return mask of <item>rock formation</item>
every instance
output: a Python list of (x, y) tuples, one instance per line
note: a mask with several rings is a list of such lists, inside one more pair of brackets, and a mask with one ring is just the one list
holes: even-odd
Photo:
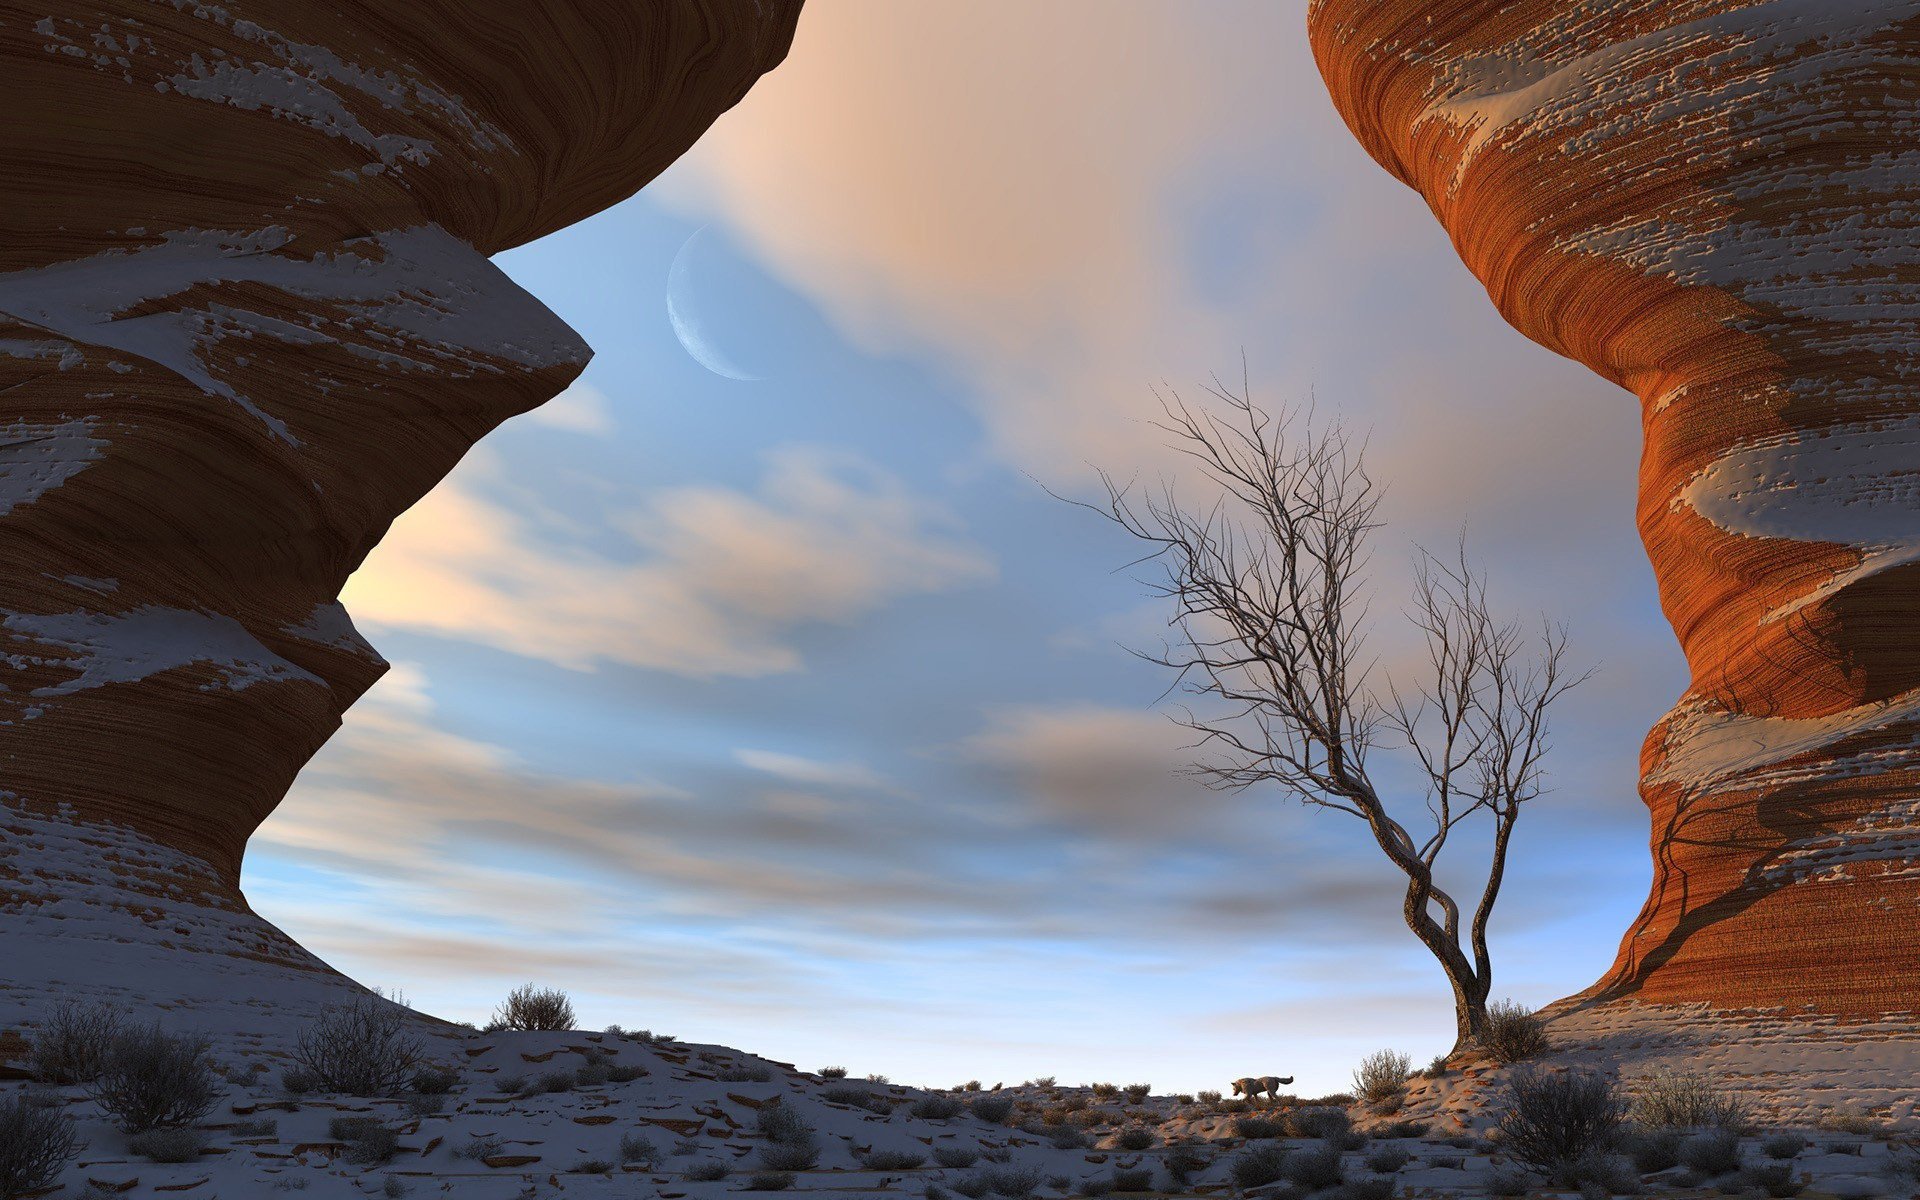
[(1424, 196), (1503, 315), (1531, 338), (1588, 366), (1641, 398), (1645, 439), (1637, 515), (1667, 613), (1691, 665), (1691, 687), (1645, 742), (1642, 795), (1652, 814), (1653, 892), (1589, 1001), (1702, 1002), (1718, 1009), (1779, 1007), (1853, 1020), (1913, 1009), (1920, 986), (1920, 431), (1920, 118), (1920, 2), (1899, 0), (1315, 0), (1308, 17), (1315, 54), (1338, 109), (1373, 157)]
[(630, 195), (677, 157), (787, 51), (801, 0), (340, 0), (53, 0), (34, 8), (0, 0), (0, 87), (9, 101), (0, 136), (0, 789), (0, 1008), (47, 988), (145, 986), (151, 999), (193, 1000), (210, 970), (254, 972), (256, 988), (346, 985), (247, 908), (236, 887), (246, 840), (384, 665), (336, 601), (343, 583), (389, 526), (496, 424), (557, 394), (591, 353), (574, 332), (490, 264), (487, 256), (569, 224)]

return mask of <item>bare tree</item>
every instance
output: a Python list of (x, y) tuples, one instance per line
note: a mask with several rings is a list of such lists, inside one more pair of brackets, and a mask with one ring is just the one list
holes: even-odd
[[(1310, 413), (1269, 414), (1216, 380), (1208, 390), (1221, 408), (1195, 409), (1174, 393), (1160, 396), (1172, 447), (1196, 463), (1214, 495), (1203, 506), (1188, 505), (1168, 481), (1147, 495), (1102, 473), (1107, 500), (1091, 508), (1155, 549), (1138, 562), (1157, 564), (1156, 592), (1174, 601), (1176, 640), (1149, 659), (1177, 672), (1176, 684), (1205, 699), (1206, 712), (1183, 716), (1204, 756), (1193, 771), (1218, 790), (1273, 786), (1303, 802), (1364, 820), (1381, 852), (1406, 878), (1403, 919), (1441, 966), (1454, 992), (1459, 1049), (1481, 1040), (1493, 977), (1486, 928), (1503, 883), (1512, 834), (1523, 805), (1541, 793), (1551, 704), (1587, 676), (1566, 674), (1566, 630), (1547, 622), (1536, 640), (1489, 607), (1484, 576), (1471, 567), (1463, 543), (1455, 559), (1418, 554), (1410, 617), (1426, 637), (1427, 668), (1417, 686), (1373, 691), (1363, 642), (1367, 617), (1363, 578), (1382, 493), (1364, 470), (1364, 449), (1337, 424), (1316, 430)], [(1435, 879), (1436, 865), (1457, 830), (1475, 817), (1491, 828), (1486, 875), (1470, 912)], [(1396, 811), (1418, 810), (1409, 796), (1390, 806), (1369, 769), (1369, 755), (1381, 747), (1403, 749), (1425, 778), (1425, 818), (1416, 834)]]

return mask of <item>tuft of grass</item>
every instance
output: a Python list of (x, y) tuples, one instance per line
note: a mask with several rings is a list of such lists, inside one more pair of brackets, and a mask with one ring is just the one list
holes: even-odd
[(1527, 1171), (1509, 1167), (1499, 1169), (1493, 1172), (1487, 1181), (1488, 1194), (1501, 1200), (1527, 1196), (1534, 1188), (1534, 1179)]
[(1122, 1129), (1116, 1138), (1117, 1148), (1128, 1151), (1143, 1151), (1153, 1146), (1156, 1141), (1154, 1133), (1144, 1126), (1134, 1125)]
[(1351, 1120), (1344, 1108), (1330, 1107), (1305, 1107), (1292, 1110), (1286, 1116), (1287, 1132), (1296, 1137), (1309, 1138), (1344, 1144), (1351, 1132)]
[(772, 1076), (768, 1068), (749, 1065), (736, 1065), (716, 1072), (717, 1079), (722, 1082), (747, 1082), (762, 1083), (770, 1081)]
[(861, 1108), (879, 1115), (889, 1115), (893, 1107), (885, 1096), (859, 1085), (843, 1085), (824, 1089), (820, 1097), (827, 1102)]
[(558, 989), (543, 989), (528, 983), (512, 991), (496, 1010), (493, 1023), (500, 1029), (519, 1031), (566, 1031), (575, 1028), (576, 1016), (568, 994)]
[(1685, 1139), (1679, 1146), (1678, 1156), (1681, 1164), (1703, 1176), (1716, 1177), (1732, 1173), (1741, 1167), (1738, 1133), (1726, 1128), (1709, 1128)]
[(1635, 1122), (1650, 1128), (1701, 1129), (1712, 1128), (1740, 1130), (1750, 1122), (1745, 1105), (1718, 1085), (1712, 1077), (1702, 1072), (1659, 1069), (1637, 1082), (1629, 1113)]
[(574, 1072), (562, 1069), (544, 1073), (532, 1084), (531, 1092), (536, 1093), (557, 1094), (571, 1091), (575, 1087), (576, 1077)]
[(1284, 1177), (1288, 1156), (1284, 1150), (1276, 1146), (1259, 1146), (1250, 1148), (1232, 1162), (1229, 1169), (1234, 1182), (1243, 1190), (1260, 1187), (1277, 1182)]
[(1529, 1069), (1516, 1074), (1510, 1083), (1507, 1109), (1498, 1124), (1502, 1147), (1522, 1163), (1552, 1175), (1612, 1149), (1621, 1136), (1625, 1108), (1612, 1081), (1597, 1073), (1575, 1072), (1551, 1074)]
[(1488, 1005), (1486, 1022), (1480, 1043), (1499, 1063), (1510, 1064), (1537, 1057), (1547, 1051), (1551, 1044), (1543, 1021), (1528, 1007), (1504, 999)]
[(876, 1150), (869, 1153), (861, 1159), (862, 1169), (873, 1171), (904, 1171), (917, 1169), (925, 1164), (927, 1156), (909, 1151), (885, 1150)]
[(962, 1108), (960, 1101), (943, 1095), (929, 1094), (913, 1102), (909, 1108), (909, 1114), (918, 1119), (927, 1120), (948, 1120), (961, 1114)]
[(1135, 1168), (1131, 1169), (1115, 1169), (1112, 1178), (1112, 1191), (1122, 1193), (1137, 1193), (1151, 1190), (1153, 1182), (1153, 1170), (1146, 1168)]
[(1740, 1174), (1739, 1183), (1746, 1188), (1758, 1189), (1770, 1197), (1791, 1197), (1799, 1195), (1805, 1185), (1799, 1182), (1791, 1165), (1784, 1162), (1772, 1162), (1745, 1167)]
[(569, 1174), (609, 1175), (615, 1170), (615, 1164), (608, 1160), (588, 1159), (583, 1159), (567, 1170)]
[(750, 1176), (745, 1191), (781, 1191), (792, 1187), (795, 1181), (791, 1173), (776, 1171), (761, 1171)]
[(197, 1161), (206, 1151), (206, 1139), (200, 1132), (191, 1129), (172, 1127), (151, 1129), (130, 1138), (128, 1144), (130, 1152), (156, 1163), (177, 1164)]
[(230, 1131), (235, 1138), (269, 1138), (277, 1135), (277, 1118), (263, 1118), (257, 1120), (236, 1122)]
[(1287, 1156), (1283, 1170), (1285, 1178), (1309, 1190), (1316, 1190), (1338, 1186), (1344, 1179), (1344, 1168), (1340, 1152), (1329, 1145), (1315, 1150), (1298, 1151)]
[(223, 1094), (207, 1055), (207, 1043), (201, 1039), (167, 1034), (156, 1024), (122, 1031), (111, 1044), (90, 1087), (91, 1097), (130, 1135), (158, 1128), (190, 1125), (206, 1116)]
[(659, 1147), (644, 1135), (633, 1133), (628, 1133), (623, 1135), (619, 1144), (619, 1156), (620, 1162), (650, 1169), (657, 1164), (661, 1156)]
[(1767, 1158), (1778, 1160), (1790, 1160), (1802, 1153), (1807, 1145), (1806, 1139), (1801, 1135), (1789, 1132), (1782, 1132), (1770, 1136), (1762, 1141), (1760, 1149)]
[(1404, 1168), (1413, 1156), (1407, 1151), (1398, 1147), (1384, 1147), (1373, 1150), (1364, 1160), (1364, 1164), (1368, 1170), (1381, 1174), (1393, 1174)]
[(978, 1159), (978, 1153), (970, 1148), (955, 1146), (937, 1147), (932, 1152), (935, 1163), (940, 1167), (961, 1169), (972, 1166)]
[(848, 1074), (847, 1068), (838, 1066), (830, 1066), (819, 1069), (818, 1074), (821, 1079), (841, 1080), (847, 1078)]
[(503, 1151), (505, 1144), (504, 1140), (497, 1136), (483, 1136), (475, 1135), (451, 1152), (454, 1158), (475, 1161), (479, 1161), (498, 1155)]
[(1124, 1090), (1128, 1104), (1139, 1105), (1145, 1103), (1151, 1093), (1151, 1085), (1146, 1083), (1135, 1083), (1124, 1086)]
[(406, 1106), (410, 1114), (419, 1117), (438, 1114), (444, 1111), (448, 1102), (448, 1097), (443, 1094), (415, 1094), (407, 1098)]
[(1410, 1055), (1386, 1048), (1366, 1056), (1354, 1072), (1355, 1094), (1364, 1103), (1378, 1105), (1397, 1099), (1404, 1094), (1411, 1069)]
[(1650, 1174), (1670, 1168), (1679, 1163), (1679, 1147), (1684, 1135), (1681, 1131), (1669, 1128), (1636, 1129), (1625, 1136), (1620, 1146), (1641, 1174)]
[(709, 1160), (690, 1165), (683, 1174), (685, 1179), (695, 1182), (714, 1182), (726, 1179), (731, 1172), (731, 1167), (725, 1161)]
[(607, 1076), (608, 1082), (618, 1084), (630, 1082), (639, 1078), (645, 1077), (648, 1073), (644, 1068), (630, 1064), (610, 1064), (607, 1070)]
[(1816, 1127), (1826, 1131), (1868, 1136), (1878, 1131), (1879, 1125), (1865, 1112), (1856, 1106), (1848, 1106), (1823, 1114), (1816, 1120)]
[(1275, 1139), (1286, 1136), (1288, 1127), (1286, 1122), (1268, 1117), (1244, 1116), (1235, 1119), (1231, 1124), (1233, 1136), (1248, 1140), (1264, 1140)]
[(505, 1095), (518, 1095), (526, 1091), (528, 1086), (528, 1081), (526, 1075), (516, 1074), (495, 1076), (492, 1082), (492, 1086), (496, 1092)]
[(460, 1074), (453, 1069), (431, 1064), (416, 1069), (411, 1082), (413, 1092), (424, 1095), (444, 1095), (450, 1093), (459, 1082)]
[(973, 1116), (989, 1124), (1004, 1125), (1010, 1117), (1014, 1109), (1014, 1102), (1009, 1098), (996, 1095), (983, 1095), (974, 1098), (969, 1105), (969, 1109)]
[(398, 1148), (398, 1133), (377, 1118), (365, 1116), (334, 1117), (329, 1123), (329, 1136), (333, 1139), (345, 1143), (347, 1148), (343, 1156), (349, 1162), (363, 1165), (389, 1162)]

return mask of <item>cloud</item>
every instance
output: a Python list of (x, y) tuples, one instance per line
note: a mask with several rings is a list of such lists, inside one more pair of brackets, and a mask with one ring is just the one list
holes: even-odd
[(615, 427), (610, 399), (597, 388), (583, 380), (577, 380), (564, 391), (523, 416), (528, 423), (571, 433), (602, 435), (611, 433)]
[(735, 758), (743, 765), (787, 781), (800, 784), (869, 789), (885, 788), (885, 782), (870, 768), (862, 764), (849, 762), (822, 762), (799, 756), (764, 750), (740, 749), (735, 751)]
[(995, 574), (983, 552), (966, 540), (946, 509), (912, 493), (895, 477), (850, 454), (800, 447), (770, 451), (759, 487), (752, 493), (715, 486), (674, 487), (605, 518), (615, 549), (592, 548), (580, 534), (532, 506), (510, 507), (497, 463), (482, 452), (404, 515), (342, 593), (349, 610), (368, 628), (409, 629), (474, 641), (575, 669), (611, 662), (697, 677), (756, 676), (795, 670), (802, 664), (788, 637), (803, 625), (851, 623), (901, 597), (981, 583)]

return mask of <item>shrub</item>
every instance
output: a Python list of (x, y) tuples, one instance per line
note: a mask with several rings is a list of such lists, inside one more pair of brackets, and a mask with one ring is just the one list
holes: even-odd
[(710, 1160), (692, 1164), (683, 1174), (687, 1180), (697, 1182), (713, 1182), (723, 1180), (730, 1174), (731, 1168), (726, 1162)]
[(1679, 1161), (1679, 1147), (1683, 1136), (1678, 1130), (1664, 1128), (1636, 1130), (1626, 1136), (1621, 1146), (1641, 1174), (1651, 1174), (1677, 1165)]
[(793, 1174), (779, 1171), (755, 1172), (749, 1179), (746, 1190), (751, 1191), (779, 1191), (788, 1189), (794, 1184)]
[(1288, 1179), (1310, 1190), (1332, 1187), (1341, 1183), (1344, 1175), (1340, 1152), (1329, 1145), (1320, 1149), (1299, 1151), (1287, 1156), (1283, 1172)]
[(808, 1170), (818, 1164), (820, 1148), (813, 1143), (801, 1144), (771, 1143), (761, 1147), (759, 1152), (762, 1165), (772, 1170), (785, 1172)]
[(1772, 1162), (1748, 1167), (1741, 1172), (1740, 1181), (1745, 1187), (1761, 1189), (1770, 1197), (1796, 1197), (1805, 1187), (1796, 1179), (1794, 1169), (1786, 1162)]
[(981, 1095), (970, 1102), (969, 1109), (973, 1116), (989, 1124), (998, 1125), (1006, 1124), (1014, 1109), (1014, 1102), (1009, 1098), (996, 1095)]
[(334, 1117), (329, 1123), (329, 1137), (347, 1145), (343, 1156), (348, 1162), (365, 1165), (383, 1163), (390, 1160), (398, 1148), (398, 1133), (374, 1117), (360, 1116)]
[(1488, 1195), (1502, 1199), (1526, 1196), (1533, 1188), (1533, 1178), (1528, 1172), (1514, 1168), (1503, 1168), (1493, 1172), (1487, 1181)]
[(1113, 1189), (1113, 1182), (1110, 1178), (1102, 1177), (1093, 1177), (1081, 1181), (1078, 1190), (1078, 1194), (1089, 1197), (1102, 1197), (1111, 1193)]
[(388, 1096), (398, 1094), (414, 1081), (422, 1066), (420, 1044), (407, 1032), (406, 1009), (378, 995), (366, 995), (338, 1008), (329, 1009), (299, 1033), (290, 1056), (297, 1067), (315, 1079), (315, 1089), (357, 1096)]
[[(574, 1071), (573, 1081), (576, 1086), (587, 1087), (602, 1085), (610, 1080), (612, 1072), (611, 1065), (596, 1059), (581, 1066)], [(726, 1080), (724, 1073), (720, 1078)]]
[(382, 1187), (382, 1195), (389, 1200), (397, 1200), (410, 1194), (411, 1188), (397, 1176), (391, 1174), (385, 1178)]
[(1737, 1171), (1741, 1164), (1739, 1153), (1739, 1136), (1731, 1130), (1724, 1128), (1711, 1128), (1687, 1138), (1679, 1145), (1679, 1161), (1688, 1168), (1709, 1177), (1715, 1177)]
[(195, 1130), (175, 1127), (171, 1128), (156, 1128), (130, 1137), (128, 1145), (129, 1151), (156, 1163), (177, 1164), (197, 1161), (205, 1151), (206, 1141), (202, 1134)]
[(1280, 1120), (1264, 1117), (1243, 1116), (1235, 1119), (1231, 1125), (1234, 1136), (1249, 1140), (1275, 1139), (1284, 1136), (1287, 1131), (1287, 1124)]
[(1630, 1109), (1634, 1121), (1653, 1128), (1707, 1128), (1740, 1129), (1748, 1123), (1745, 1105), (1724, 1091), (1707, 1074), (1660, 1069), (1653, 1072), (1639, 1082)]
[(1294, 1137), (1311, 1138), (1344, 1143), (1351, 1131), (1351, 1120), (1344, 1109), (1327, 1107), (1312, 1107), (1293, 1110), (1286, 1115), (1287, 1131)]
[(1198, 1101), (1205, 1104), (1216, 1105), (1222, 1101), (1222, 1095), (1219, 1091), (1203, 1090), (1196, 1093)]
[(473, 1136), (451, 1152), (454, 1158), (480, 1161), (500, 1154), (505, 1146), (504, 1140), (496, 1136)]
[(607, 1069), (607, 1081), (618, 1084), (630, 1082), (649, 1074), (646, 1070), (636, 1065), (626, 1064), (610, 1064)]
[(1031, 1195), (1043, 1181), (1042, 1173), (1038, 1169), (1005, 1167), (986, 1170), (980, 1176), (990, 1193), (1004, 1197), (1019, 1198)]
[(289, 1068), (281, 1073), (281, 1084), (284, 1091), (291, 1095), (304, 1095), (318, 1089), (320, 1081), (312, 1072), (299, 1068)]
[(1815, 1123), (1822, 1130), (1866, 1136), (1873, 1133), (1879, 1128), (1871, 1117), (1857, 1107), (1850, 1106), (1823, 1114)]
[(38, 1081), (53, 1084), (87, 1084), (96, 1080), (113, 1043), (125, 1029), (124, 1019), (108, 1005), (67, 1000), (57, 1003), (48, 1013), (46, 1021), (36, 1033), (32, 1045), (31, 1068)]
[(1095, 1097), (1103, 1100), (1109, 1099), (1118, 1094), (1119, 1090), (1118, 1085), (1111, 1083), (1094, 1083), (1089, 1086)]
[(23, 1096), (16, 1096), (0, 1104), (0, 1196), (12, 1197), (49, 1186), (82, 1148), (72, 1119), (62, 1113), (28, 1104)]
[(1428, 1131), (1428, 1125), (1424, 1122), (1412, 1120), (1398, 1120), (1375, 1129), (1374, 1137), (1383, 1138), (1420, 1138), (1425, 1136)]
[(1436, 1055), (1423, 1070), (1423, 1074), (1430, 1078), (1438, 1078), (1444, 1076), (1448, 1069), (1450, 1055), (1443, 1053)]
[(1402, 1169), (1411, 1159), (1411, 1154), (1402, 1148), (1394, 1147), (1384, 1147), (1375, 1150), (1365, 1158), (1364, 1163), (1368, 1170), (1382, 1174), (1392, 1174)]
[(1489, 1004), (1481, 1044), (1498, 1062), (1509, 1064), (1536, 1057), (1545, 1052), (1550, 1046), (1544, 1023), (1530, 1008), (1508, 1001), (1500, 1001)]
[(926, 1156), (908, 1151), (876, 1150), (866, 1155), (861, 1161), (862, 1169), (873, 1171), (901, 1171), (918, 1169), (926, 1162)]
[(452, 1069), (430, 1064), (421, 1067), (415, 1071), (412, 1081), (412, 1090), (423, 1095), (446, 1095), (459, 1083), (459, 1073)]
[(1761, 1144), (1761, 1152), (1769, 1158), (1779, 1160), (1793, 1159), (1803, 1151), (1807, 1144), (1806, 1139), (1798, 1134), (1784, 1132), (1769, 1136)]
[(615, 1164), (607, 1160), (585, 1159), (578, 1162), (567, 1171), (571, 1174), (583, 1174), (606, 1175), (612, 1173), (615, 1168)]
[(528, 1081), (526, 1076), (518, 1074), (495, 1076), (492, 1085), (496, 1092), (505, 1095), (518, 1095), (527, 1089)]
[(979, 1092), (983, 1090), (983, 1085), (981, 1081), (976, 1079), (967, 1081), (962, 1087), (962, 1090), (970, 1092)]
[(1112, 1191), (1126, 1193), (1151, 1191), (1153, 1179), (1152, 1169), (1142, 1168), (1133, 1169), (1115, 1169), (1112, 1179)]
[(419, 1117), (438, 1114), (445, 1110), (448, 1100), (446, 1094), (413, 1094), (406, 1099), (406, 1106), (410, 1114)]
[(567, 993), (556, 989), (541, 989), (529, 983), (513, 990), (496, 1010), (494, 1019), (500, 1028), (518, 1031), (567, 1031), (574, 1027), (577, 1018)]
[(1260, 1146), (1247, 1149), (1231, 1163), (1230, 1172), (1236, 1184), (1243, 1189), (1259, 1187), (1276, 1182), (1284, 1176), (1288, 1155), (1278, 1146)]
[(1620, 1136), (1624, 1110), (1613, 1082), (1600, 1075), (1586, 1072), (1551, 1074), (1529, 1070), (1515, 1075), (1510, 1084), (1509, 1107), (1498, 1124), (1502, 1146), (1520, 1161), (1550, 1174), (1610, 1149)]
[(821, 1078), (838, 1080), (847, 1078), (848, 1072), (846, 1067), (830, 1066), (821, 1068), (818, 1073)]
[(575, 1085), (575, 1072), (562, 1069), (548, 1072), (540, 1076), (532, 1085), (532, 1091), (536, 1093), (557, 1094), (571, 1091)]
[(634, 1133), (623, 1134), (619, 1146), (619, 1162), (650, 1168), (656, 1165), (660, 1157), (659, 1148), (647, 1137)]
[(207, 1059), (207, 1044), (201, 1039), (167, 1034), (157, 1025), (127, 1030), (115, 1038), (91, 1087), (91, 1095), (126, 1133), (142, 1133), (154, 1128), (190, 1125), (206, 1115), (219, 1099), (222, 1091)]
[(950, 1119), (961, 1114), (962, 1108), (960, 1101), (945, 1096), (929, 1094), (918, 1099), (910, 1106), (909, 1111), (913, 1117), (925, 1120), (941, 1120)]
[(1083, 1149), (1090, 1145), (1086, 1135), (1076, 1128), (1064, 1127), (1051, 1131), (1048, 1135), (1050, 1143), (1055, 1149)]
[(277, 1119), (263, 1118), (257, 1120), (236, 1122), (232, 1127), (232, 1135), (236, 1138), (269, 1138), (277, 1135)]
[(940, 1167), (961, 1169), (972, 1166), (978, 1158), (977, 1152), (964, 1146), (935, 1147), (932, 1152), (935, 1163)]
[(748, 1082), (763, 1083), (771, 1080), (771, 1073), (766, 1067), (739, 1065), (717, 1071), (717, 1079), (723, 1082)]
[(949, 1184), (953, 1191), (970, 1200), (975, 1200), (986, 1195), (989, 1189), (988, 1183), (984, 1176), (974, 1175)]
[[(1119, 1149), (1129, 1151), (1142, 1151), (1154, 1146), (1156, 1139), (1152, 1131), (1142, 1126), (1136, 1125), (1124, 1128), (1118, 1135), (1115, 1142)], [(1123, 1190), (1139, 1190), (1137, 1189), (1119, 1189)]]
[(769, 1142), (782, 1145), (812, 1145), (815, 1141), (815, 1130), (798, 1112), (788, 1105), (776, 1100), (761, 1107), (756, 1114), (756, 1129)]
[(1410, 1055), (1392, 1050), (1381, 1050), (1365, 1057), (1354, 1073), (1355, 1093), (1361, 1101), (1371, 1104), (1379, 1104), (1401, 1096), (1405, 1090), (1411, 1069)]
[(1177, 1187), (1183, 1189), (1189, 1184), (1191, 1176), (1206, 1169), (1212, 1161), (1210, 1157), (1187, 1145), (1178, 1145), (1171, 1148), (1164, 1158), (1162, 1164)]
[(855, 1085), (826, 1088), (821, 1094), (823, 1100), (830, 1102), (864, 1109), (879, 1115), (889, 1115), (893, 1106), (885, 1097), (867, 1088)]
[(1128, 1103), (1136, 1105), (1144, 1103), (1151, 1093), (1151, 1085), (1146, 1083), (1136, 1083), (1127, 1085), (1124, 1089)]
[(1053, 1089), (1056, 1085), (1056, 1077), (1052, 1076), (1044, 1076), (1035, 1078), (1029, 1082), (1028, 1086), (1043, 1089)]

